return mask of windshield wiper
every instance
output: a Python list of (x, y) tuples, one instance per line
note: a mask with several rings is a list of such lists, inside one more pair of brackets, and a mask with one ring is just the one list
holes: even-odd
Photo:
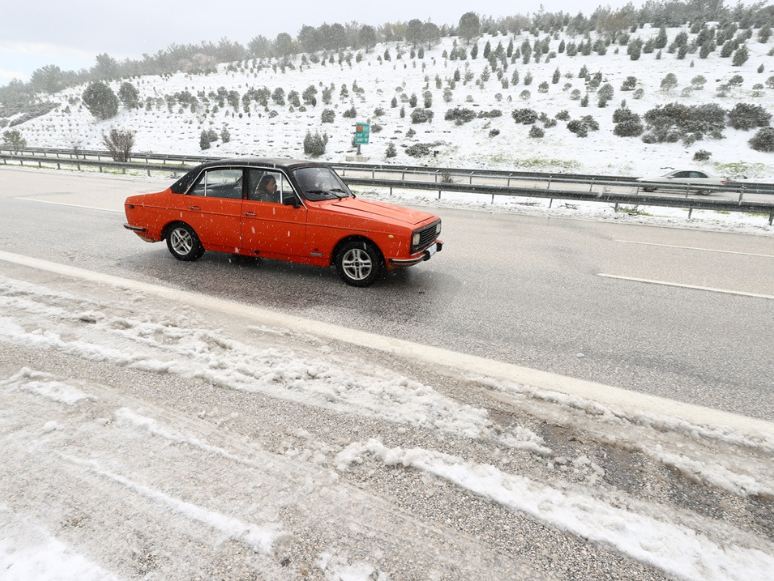
[(309, 194), (326, 195), (331, 194), (337, 198), (340, 199), (337, 195), (327, 190), (322, 190), (318, 189), (316, 190), (306, 190), (306, 193)]

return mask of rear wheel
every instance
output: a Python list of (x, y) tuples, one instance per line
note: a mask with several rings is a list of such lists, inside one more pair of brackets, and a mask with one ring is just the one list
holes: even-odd
[(358, 287), (365, 287), (371, 285), (380, 274), (382, 267), (382, 260), (379, 251), (372, 243), (365, 241), (352, 241), (345, 244), (338, 253), (335, 263), (338, 274), (347, 285)]
[(188, 225), (184, 223), (177, 223), (170, 228), (167, 234), (167, 245), (170, 252), (176, 259), (183, 261), (194, 261), (201, 257), (204, 252), (204, 249), (195, 231)]

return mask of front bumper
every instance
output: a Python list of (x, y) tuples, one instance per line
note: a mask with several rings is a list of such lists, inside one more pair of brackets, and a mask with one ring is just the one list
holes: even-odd
[(405, 267), (412, 266), (424, 261), (429, 260), (432, 256), (434, 254), (441, 251), (443, 246), (443, 241), (437, 240), (431, 244), (431, 245), (416, 256), (408, 259), (399, 259), (393, 258), (387, 259), (392, 267)]

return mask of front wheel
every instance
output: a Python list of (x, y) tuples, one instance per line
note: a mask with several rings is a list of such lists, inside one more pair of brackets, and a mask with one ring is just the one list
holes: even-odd
[(204, 252), (204, 249), (196, 233), (189, 225), (182, 223), (177, 223), (169, 231), (167, 235), (167, 245), (170, 252), (176, 259), (183, 261), (193, 261), (199, 259)]
[(336, 270), (343, 281), (350, 286), (363, 287), (371, 285), (381, 273), (382, 261), (380, 253), (372, 243), (365, 241), (351, 241), (343, 246), (340, 250), (335, 261)]

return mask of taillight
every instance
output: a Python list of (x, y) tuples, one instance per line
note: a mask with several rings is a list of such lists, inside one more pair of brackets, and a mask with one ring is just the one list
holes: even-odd
[(727, 180), (721, 180), (721, 185), (727, 185)]

